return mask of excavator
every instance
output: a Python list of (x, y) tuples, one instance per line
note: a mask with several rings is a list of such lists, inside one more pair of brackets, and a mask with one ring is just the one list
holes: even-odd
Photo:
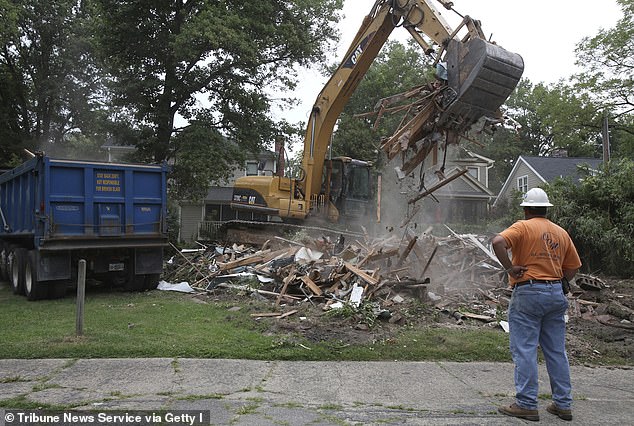
[[(475, 123), (483, 117), (500, 117), (499, 109), (517, 85), (523, 72), (524, 64), (520, 55), (510, 52), (487, 40), (478, 21), (465, 15), (459, 27), (452, 29), (440, 11), (431, 0), (377, 0), (364, 20), (340, 64), (318, 95), (308, 121), (304, 139), (304, 148), (300, 177), (274, 176), (253, 176), (241, 177), (235, 181), (231, 208), (276, 217), (287, 223), (305, 224), (307, 219), (320, 218), (332, 222), (354, 222), (372, 210), (371, 163), (346, 157), (326, 158), (334, 127), (341, 112), (394, 29), (400, 27), (406, 29), (427, 55), (433, 58), (435, 67), (446, 70), (439, 79), (441, 83), (437, 93), (415, 128), (409, 128), (410, 146), (416, 151), (415, 142), (431, 135), (443, 135), (447, 142), (454, 142)], [(453, 3), (446, 0), (435, 0), (448, 10), (453, 10)], [(389, 145), (384, 148), (390, 158), (395, 156), (389, 152), (394, 147)]]

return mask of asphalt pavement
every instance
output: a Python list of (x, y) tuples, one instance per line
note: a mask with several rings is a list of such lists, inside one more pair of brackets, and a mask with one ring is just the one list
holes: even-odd
[[(26, 417), (34, 407), (45, 408), (43, 413), (64, 414), (71, 409), (81, 413), (100, 413), (84, 422), (85, 418), (65, 424), (133, 424), (123, 417), (107, 417), (102, 413), (152, 413), (165, 424), (190, 424), (186, 413), (198, 416), (192, 424), (241, 425), (480, 425), (535, 424), (529, 421), (503, 416), (497, 412), (497, 407), (513, 402), (513, 365), (509, 363), (403, 362), (320, 362), (163, 358), (145, 359), (72, 359), (0, 360), (0, 425), (33, 424), (37, 417)], [(573, 422), (566, 422), (546, 412), (550, 391), (544, 365), (540, 369), (540, 420), (542, 424), (617, 425), (634, 424), (634, 368), (572, 366), (573, 394)], [(48, 421), (56, 418), (46, 418), (40, 424), (62, 424)]]

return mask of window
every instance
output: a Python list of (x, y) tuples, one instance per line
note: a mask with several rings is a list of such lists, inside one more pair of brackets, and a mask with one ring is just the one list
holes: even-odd
[(363, 166), (352, 166), (349, 173), (348, 180), (348, 196), (349, 198), (366, 200), (370, 198), (370, 173), (368, 168)]
[(258, 162), (254, 161), (247, 161), (246, 166), (246, 176), (257, 176), (258, 174)]
[(477, 167), (467, 167), (468, 173), (470, 175), (477, 180), (479, 180), (479, 168)]
[(523, 194), (525, 194), (528, 190), (528, 176), (526, 175), (522, 176), (517, 179), (517, 189)]
[(221, 217), (221, 205), (217, 204), (206, 204), (205, 207), (205, 221), (219, 221)]
[(222, 205), (221, 208), (221, 221), (225, 221), (234, 220), (237, 218), (237, 211), (231, 209), (229, 205)]

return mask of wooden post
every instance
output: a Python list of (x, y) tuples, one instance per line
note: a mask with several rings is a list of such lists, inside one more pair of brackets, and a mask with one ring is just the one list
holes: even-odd
[(76, 336), (82, 336), (83, 334), (84, 310), (85, 292), (86, 264), (86, 260), (80, 259), (78, 266), (77, 298), (76, 303), (77, 307), (76, 316)]

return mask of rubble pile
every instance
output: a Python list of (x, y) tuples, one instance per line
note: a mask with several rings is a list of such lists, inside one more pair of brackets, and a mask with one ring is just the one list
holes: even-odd
[(600, 278), (591, 275), (579, 274), (571, 285), (571, 293), (569, 296), (570, 307), (568, 312), (571, 317), (587, 320), (596, 321), (604, 325), (627, 330), (634, 331), (634, 302), (632, 294), (619, 293), (613, 290)]
[[(496, 298), (492, 295), (482, 296), (488, 291), (505, 286), (501, 267), (493, 255), (476, 236), (455, 234), (442, 238), (433, 236), (427, 231), (418, 236), (407, 230), (401, 238), (394, 236), (385, 239), (357, 238), (347, 242), (342, 235), (334, 241), (327, 237), (312, 238), (305, 236), (300, 243), (275, 236), (261, 247), (233, 244), (229, 246), (211, 245), (192, 250), (179, 250), (166, 265), (163, 278), (170, 282), (186, 281), (197, 291), (209, 291), (221, 288), (232, 288), (255, 292), (271, 300), (277, 306), (305, 303), (320, 304), (329, 309), (350, 305), (356, 307), (367, 301), (376, 302), (384, 307), (414, 299), (444, 308), (448, 303), (463, 302), (475, 296), (479, 298)], [(489, 312), (488, 319), (494, 318), (495, 309), (484, 303), (482, 309)]]
[[(200, 249), (178, 250), (165, 266), (163, 280), (174, 283), (186, 281), (196, 292), (213, 292), (234, 289), (256, 294), (271, 302), (273, 311), (252, 315), (282, 318), (295, 314), (302, 303), (328, 310), (349, 307), (358, 308), (367, 302), (374, 304), (377, 315), (384, 315), (392, 322), (399, 322), (398, 306), (413, 301), (421, 302), (436, 309), (458, 325), (468, 321), (501, 326), (508, 331), (502, 319), (510, 301), (511, 291), (506, 284), (506, 274), (489, 248), (487, 239), (471, 234), (458, 234), (452, 231), (449, 237), (433, 237), (428, 230), (417, 236), (407, 229), (401, 239), (394, 236), (382, 239), (357, 238), (347, 242), (342, 235), (334, 241), (327, 237), (303, 237), (299, 242), (276, 237), (259, 247), (244, 245), (200, 245)], [(601, 279), (580, 273), (572, 284), (569, 317), (628, 330), (634, 329), (634, 314), (631, 295), (613, 295)]]

